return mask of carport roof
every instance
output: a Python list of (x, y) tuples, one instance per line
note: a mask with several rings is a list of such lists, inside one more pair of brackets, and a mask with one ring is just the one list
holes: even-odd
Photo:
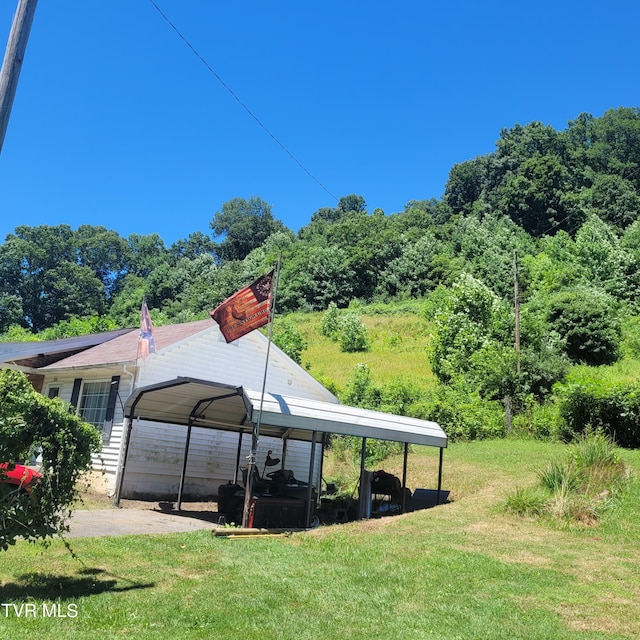
[(447, 444), (447, 436), (438, 424), (433, 422), (310, 399), (266, 393), (263, 400), (259, 391), (209, 381), (180, 377), (173, 380), (137, 389), (125, 402), (125, 417), (172, 424), (236, 431), (250, 431), (260, 415), (260, 433), (265, 436), (311, 441), (313, 432), (340, 434), (445, 448)]

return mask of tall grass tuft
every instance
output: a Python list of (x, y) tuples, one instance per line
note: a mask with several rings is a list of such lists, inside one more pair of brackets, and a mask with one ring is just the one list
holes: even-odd
[[(569, 449), (564, 460), (554, 460), (538, 473), (538, 486), (528, 492), (518, 489), (509, 496), (505, 503), (505, 509), (519, 515), (547, 515), (566, 522), (593, 525), (598, 522), (617, 494), (622, 491), (629, 477), (629, 472), (619, 455), (617, 447), (610, 438), (601, 432), (596, 431), (581, 435)], [(540, 490), (545, 497), (541, 497)]]

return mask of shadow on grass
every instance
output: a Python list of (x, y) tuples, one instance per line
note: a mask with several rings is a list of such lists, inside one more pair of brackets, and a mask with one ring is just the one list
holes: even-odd
[(15, 582), (6, 583), (0, 586), (0, 601), (4, 602), (34, 600), (74, 600), (80, 597), (95, 595), (107, 592), (124, 592), (137, 589), (145, 589), (154, 587), (155, 583), (148, 583), (136, 582), (108, 574), (102, 569), (87, 568), (80, 571), (74, 576), (29, 573), (18, 576)]

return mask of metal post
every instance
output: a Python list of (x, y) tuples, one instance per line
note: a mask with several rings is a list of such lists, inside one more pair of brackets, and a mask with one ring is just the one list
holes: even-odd
[(120, 463), (118, 469), (116, 481), (116, 490), (114, 498), (114, 505), (119, 506), (120, 501), (124, 475), (128, 456), (130, 437), (133, 425), (133, 417), (128, 417), (126, 427), (123, 431), (123, 441), (121, 446)]
[(234, 484), (238, 484), (238, 471), (240, 464), (241, 451), (242, 445), (243, 435), (244, 431), (240, 431), (239, 435), (237, 451), (236, 462), (234, 476)]
[(19, 0), (18, 6), (13, 21), (2, 67), (0, 71), (0, 152), (1, 152), (16, 91), (19, 77), (23, 62), (29, 35), (37, 4), (37, 0)]
[(369, 498), (369, 492), (364, 490), (365, 472), (366, 446), (367, 437), (362, 437), (360, 469), (360, 484), (359, 507), (359, 520), (364, 518), (365, 509), (364, 500)]
[(315, 461), (316, 435), (316, 431), (312, 431), (312, 438), (309, 469), (306, 512), (305, 525), (308, 529), (311, 524), (312, 505), (313, 489), (313, 476)]
[(402, 481), (402, 494), (401, 509), (401, 513), (405, 513), (406, 509), (406, 482), (407, 474), (408, 456), (409, 444), (404, 442), (403, 474)]
[(437, 505), (441, 504), (441, 498), (442, 480), (443, 458), (443, 452), (444, 450), (441, 446), (439, 453), (439, 469), (438, 474), (437, 497)]
[(183, 463), (179, 486), (177, 500), (176, 509), (180, 512), (183, 494), (186, 472), (187, 465), (188, 461), (188, 454), (190, 443), (191, 434), (192, 428), (192, 421), (190, 418), (187, 430), (186, 439), (184, 452)]
[(259, 412), (252, 433), (252, 444), (247, 466), (247, 480), (245, 490), (245, 497), (243, 509), (242, 527), (248, 527), (249, 513), (253, 483), (253, 471), (256, 466), (256, 461), (264, 398), (265, 393), (269, 361), (270, 349), (272, 341), (273, 321), (281, 261), (281, 254), (280, 254), (276, 271), (275, 281), (271, 301), (271, 307), (269, 311), (270, 316), (267, 347)]

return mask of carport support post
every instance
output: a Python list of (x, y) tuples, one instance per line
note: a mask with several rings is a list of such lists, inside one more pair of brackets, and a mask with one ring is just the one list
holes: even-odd
[(241, 451), (242, 447), (242, 443), (244, 432), (240, 431), (238, 442), (235, 470), (234, 477), (234, 484), (238, 484), (238, 471), (240, 464)]
[(409, 444), (404, 442), (403, 474), (402, 481), (402, 490), (401, 512), (405, 514), (406, 508), (406, 482), (407, 474), (408, 456)]
[(358, 511), (359, 513), (359, 519), (364, 519), (366, 510), (364, 503), (365, 499), (369, 493), (364, 491), (365, 462), (366, 456), (366, 446), (367, 438), (363, 436), (361, 447), (360, 478), (360, 484), (359, 507)]
[(442, 481), (443, 459), (443, 453), (444, 449), (440, 446), (439, 459), (438, 484), (437, 487), (437, 505), (441, 504), (441, 497)]
[(124, 475), (128, 456), (130, 437), (133, 425), (133, 418), (129, 417), (127, 420), (127, 425), (123, 435), (123, 439), (117, 478), (116, 490), (114, 500), (114, 504), (117, 508), (120, 502)]
[(185, 481), (186, 471), (188, 460), (188, 453), (190, 444), (190, 440), (192, 428), (192, 419), (190, 418), (187, 430), (183, 461), (183, 465), (180, 480), (179, 488), (178, 492), (176, 509), (179, 511), (181, 510), (181, 504), (182, 500)]
[(308, 479), (307, 501), (306, 518), (306, 526), (308, 529), (311, 525), (312, 508), (313, 486), (313, 479), (315, 460), (316, 438), (316, 431), (312, 431), (312, 436), (310, 456), (309, 474)]

